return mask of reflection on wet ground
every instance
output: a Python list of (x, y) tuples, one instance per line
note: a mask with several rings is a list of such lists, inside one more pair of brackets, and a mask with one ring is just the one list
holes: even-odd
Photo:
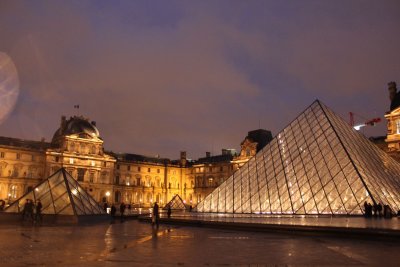
[(323, 266), (364, 265), (397, 266), (400, 242), (389, 240), (374, 240), (350, 238), (344, 239), (314, 235), (304, 236), (285, 234), (260, 233), (189, 227), (183, 227), (162, 225), (157, 229), (148, 224), (134, 220), (120, 223), (85, 226), (44, 226), (40, 227), (30, 226), (0, 226), (0, 252), (1, 266), (23, 266), (27, 265), (50, 266), (119, 266), (123, 264), (130, 266), (243, 266), (255, 265), (282, 266), (290, 265)]

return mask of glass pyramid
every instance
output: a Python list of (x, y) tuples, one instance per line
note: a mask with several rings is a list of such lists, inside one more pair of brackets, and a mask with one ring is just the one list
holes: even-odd
[(183, 210), (188, 209), (188, 207), (184, 202), (181, 197), (177, 194), (171, 199), (171, 201), (167, 204), (165, 205), (164, 210), (168, 209), (168, 206), (170, 206), (172, 210)]
[(98, 203), (90, 196), (68, 172), (63, 167), (56, 172), (44, 181), (37, 185), (34, 189), (23, 196), (10, 205), (4, 212), (19, 212), (23, 209), (26, 199), (31, 199), (35, 204), (39, 199), (42, 204), (42, 214), (49, 214), (72, 215), (84, 215), (105, 214), (105, 213)]
[(371, 142), (364, 136), (357, 132), (342, 119), (323, 104), (317, 100), (295, 119), (266, 146), (195, 207), (199, 212), (240, 213), (267, 214), (335, 214), (356, 215), (364, 213), (364, 202), (388, 205), (394, 211), (400, 210), (400, 164)]

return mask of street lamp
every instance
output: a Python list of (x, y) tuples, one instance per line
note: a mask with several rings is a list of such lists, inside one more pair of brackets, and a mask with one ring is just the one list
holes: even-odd
[(107, 198), (107, 202), (109, 202), (109, 199), (110, 193), (108, 190), (105, 194)]

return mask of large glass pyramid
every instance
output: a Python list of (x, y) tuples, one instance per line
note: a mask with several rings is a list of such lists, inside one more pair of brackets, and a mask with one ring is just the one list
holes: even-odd
[(394, 211), (400, 210), (400, 164), (351, 127), (342, 119), (323, 104), (317, 100), (302, 113), (282, 131), (265, 147), (195, 207), (199, 212), (240, 213), (271, 214), (340, 214), (355, 215), (364, 213), (364, 202), (388, 205)]
[(105, 214), (105, 213), (98, 203), (90, 196), (68, 172), (63, 167), (38, 185), (32, 190), (17, 200), (8, 207), (4, 212), (19, 212), (23, 209), (26, 199), (31, 199), (36, 203), (39, 199), (43, 206), (42, 211), (43, 214), (77, 215), (84, 215)]
[(181, 197), (177, 194), (170, 200), (172, 201), (168, 202), (163, 209), (168, 209), (169, 205), (170, 206), (172, 210), (183, 210), (188, 209), (188, 207), (184, 202)]

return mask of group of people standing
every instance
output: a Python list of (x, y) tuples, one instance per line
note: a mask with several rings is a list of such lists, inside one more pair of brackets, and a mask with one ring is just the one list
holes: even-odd
[(22, 214), (22, 221), (30, 221), (33, 223), (42, 223), (43, 218), (42, 215), (42, 208), (43, 206), (40, 200), (37, 200), (36, 205), (35, 204), (32, 199), (26, 199), (26, 201), (23, 207)]
[(389, 205), (384, 205), (383, 207), (381, 203), (374, 203), (374, 205), (370, 204), (365, 201), (364, 204), (365, 217), (369, 218), (375, 216), (373, 217), (378, 217), (391, 218), (393, 214), (393, 213)]

